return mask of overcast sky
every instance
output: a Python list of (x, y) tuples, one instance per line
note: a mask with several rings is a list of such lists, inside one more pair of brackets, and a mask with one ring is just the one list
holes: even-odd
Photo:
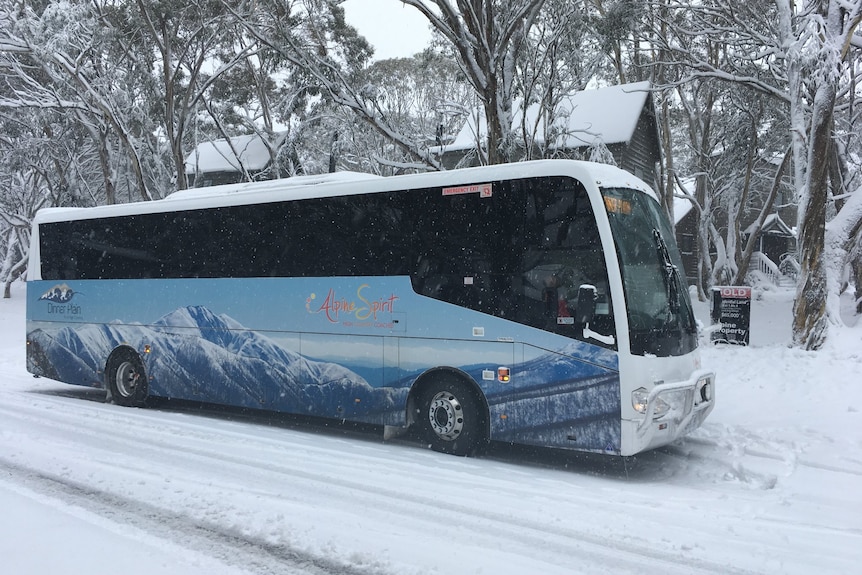
[(348, 22), (356, 28), (375, 48), (375, 59), (384, 59), (402, 57), (409, 57), (423, 50), (427, 45), (431, 37), (428, 21), (415, 8), (403, 5), (400, 0), (346, 0), (343, 5)]

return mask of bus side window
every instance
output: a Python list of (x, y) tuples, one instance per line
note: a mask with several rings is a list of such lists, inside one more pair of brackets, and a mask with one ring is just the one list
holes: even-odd
[(580, 183), (568, 179), (531, 187), (525, 196), (525, 240), (520, 272), (519, 292), (521, 322), (571, 337), (582, 337), (582, 326), (576, 326), (578, 290), (581, 284), (596, 285), (599, 293), (598, 311), (592, 324), (610, 334), (613, 328), (606, 270), (598, 230), (586, 191)]

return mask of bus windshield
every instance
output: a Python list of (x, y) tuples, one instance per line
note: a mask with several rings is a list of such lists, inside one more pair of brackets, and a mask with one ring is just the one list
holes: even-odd
[(651, 354), (662, 357), (682, 355), (690, 352), (697, 347), (697, 330), (686, 286), (681, 276), (682, 264), (672, 231), (658, 204), (647, 195), (633, 190), (618, 188), (609, 188), (602, 191), (620, 263), (629, 321), (631, 352), (637, 355)]

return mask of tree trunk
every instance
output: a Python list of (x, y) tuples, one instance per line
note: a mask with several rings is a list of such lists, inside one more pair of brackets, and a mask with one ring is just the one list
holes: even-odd
[(112, 172), (108, 147), (108, 131), (103, 127), (101, 127), (95, 135), (96, 142), (98, 143), (98, 150), (99, 162), (102, 173), (105, 191), (106, 204), (112, 205), (116, 203), (116, 198), (115, 189)]
[(816, 92), (811, 126), (810, 149), (808, 162), (807, 192), (804, 196), (806, 202), (800, 206), (804, 211), (799, 237), (801, 245), (801, 270), (793, 312), (793, 343), (808, 350), (818, 350), (826, 340), (828, 326), (827, 307), (828, 289), (826, 271), (823, 260), (825, 242), (826, 210), (828, 199), (828, 160), (832, 131), (832, 116), (836, 95), (836, 87), (833, 80), (824, 75)]
[(854, 282), (855, 292), (855, 303), (856, 301), (855, 309), (857, 314), (862, 314), (862, 256), (853, 260), (851, 264), (852, 274)]
[[(846, 4), (834, 0), (824, 4), (826, 11), (820, 38), (822, 60), (819, 71), (811, 79), (816, 89), (813, 100), (807, 164), (807, 177), (803, 188), (802, 219), (800, 230), (801, 252), (801, 279), (794, 304), (793, 343), (808, 350), (818, 350), (826, 340), (829, 321), (841, 322), (836, 301), (839, 289), (837, 278), (846, 263), (846, 246), (826, 245), (826, 213), (829, 200), (829, 179), (830, 155), (833, 150), (833, 121), (842, 61), (847, 57), (855, 30), (862, 20), (862, 4)], [(846, 237), (856, 237), (857, 229)]]
[(22, 258), (10, 271), (5, 281), (4, 294), (4, 299), (11, 299), (11, 284), (17, 279), (25, 274), (27, 270), (28, 262), (27, 254), (23, 254)]
[(485, 96), (486, 100), (484, 104), (488, 138), (487, 139), (487, 159), (488, 165), (493, 165), (505, 163), (506, 159), (503, 154), (504, 138), (502, 120), (499, 116), (498, 101), (495, 93)]
[(762, 207), (748, 240), (739, 260), (737, 274), (733, 281), (734, 285), (739, 285), (748, 273), (751, 260), (761, 234), (762, 229), (766, 218), (772, 211), (784, 174), (788, 168), (792, 154), (792, 146), (785, 154), (783, 159), (776, 173), (768, 196)]

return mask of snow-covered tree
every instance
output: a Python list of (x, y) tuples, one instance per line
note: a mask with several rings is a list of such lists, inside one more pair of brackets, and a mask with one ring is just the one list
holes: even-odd
[(116, 39), (130, 53), (139, 55), (141, 59), (138, 64), (159, 97), (159, 103), (150, 110), (161, 118), (162, 134), (169, 146), (177, 189), (185, 189), (188, 185), (185, 170), (185, 156), (193, 148), (194, 142), (189, 133), (202, 99), (214, 81), (222, 74), (243, 62), (256, 48), (256, 44), (250, 43), (240, 47), (236, 52), (225, 50), (225, 46), (236, 46), (232, 42), (234, 29), (232, 15), (224, 10), (220, 0), (163, 0), (156, 2), (140, 0), (125, 0), (114, 4), (110, 12), (115, 28), (131, 32)]
[[(439, 169), (440, 165), (429, 149), (429, 143), (424, 135), (404, 132), (386, 116), (378, 98), (385, 87), (379, 87), (368, 82), (366, 69), (372, 54), (372, 48), (344, 18), (344, 12), (339, 0), (298, 0), (289, 5), (291, 11), (287, 12), (286, 5), (275, 0), (256, 1), (237, 6), (225, 0), (225, 7), (233, 12), (245, 26), (247, 33), (268, 49), (273, 50), (303, 73), (308, 79), (308, 87), (326, 101), (348, 109), (410, 159), (403, 167)], [(331, 123), (340, 114), (324, 119), (317, 114), (322, 111), (313, 106), (303, 123), (311, 122), (319, 126), (324, 121), (331, 131), (326, 136), (331, 148), (336, 149), (341, 147), (340, 129)], [(257, 12), (268, 1), (272, 2), (273, 10)]]
[[(232, 137), (245, 134), (256, 134), (265, 147), (270, 157), (266, 177), (273, 178), (288, 177), (306, 172), (298, 152), (302, 124), (300, 120), (309, 108), (313, 95), (309, 90), (304, 74), (289, 63), (277, 51), (256, 49), (239, 64), (226, 71), (214, 80), (206, 94), (199, 101), (199, 108), (206, 110), (206, 114), (199, 113), (195, 118), (194, 139), (197, 143), (210, 140), (223, 139), (232, 146)], [(254, 41), (237, 25), (234, 35), (234, 45), (224, 45), (225, 54), (219, 58), (223, 61), (230, 60), (230, 54), (247, 51)], [(246, 181), (260, 176), (251, 174), (242, 162), (242, 155), (239, 150), (234, 150), (235, 157)]]
[[(384, 119), (394, 132), (409, 135), (417, 145), (427, 148), (438, 145), (461, 127), (465, 117), (474, 101), (472, 89), (464, 80), (459, 68), (452, 60), (432, 50), (427, 50), (410, 58), (391, 59), (373, 62), (357, 76), (363, 87), (363, 96), (378, 118)], [(366, 122), (354, 122), (341, 124), (343, 135), (351, 137), (347, 140), (342, 139), (342, 150), (350, 154), (341, 159), (351, 162), (344, 167), (386, 175), (427, 168), (415, 166), (415, 157)]]
[[(523, 103), (516, 112), (520, 115), (514, 124), (525, 128), (514, 135), (524, 153), (523, 160), (553, 157), (560, 151), (552, 145), (564, 136), (561, 132), (564, 123), (557, 115), (562, 101), (568, 96), (584, 89), (589, 81), (601, 75), (606, 55), (596, 48), (595, 35), (592, 29), (588, 12), (583, 3), (566, 0), (547, 0), (527, 35), (516, 61), (515, 92)], [(527, 112), (538, 103), (539, 114), (531, 115)]]
[(9, 25), (0, 27), (0, 56), (3, 60), (2, 70), (6, 88), (0, 101), (0, 108), (8, 110), (52, 110), (63, 114), (90, 134), (92, 149), (99, 159), (99, 169), (103, 176), (102, 192), (107, 202), (113, 203), (121, 174), (116, 171), (120, 161), (131, 168), (136, 194), (145, 199), (151, 197), (144, 173), (135, 122), (129, 112), (138, 102), (133, 101), (129, 85), (124, 83), (126, 69), (119, 55), (110, 53), (114, 29), (104, 26), (96, 11), (86, 4), (61, 1), (45, 3), (40, 13), (26, 5), (10, 6), (1, 18), (8, 19)]
[(87, 151), (91, 144), (86, 133), (62, 115), (50, 110), (15, 109), (14, 114), (0, 112), (0, 181), (0, 280), (4, 285), (4, 297), (9, 297), (11, 283), (25, 274), (29, 252), (30, 221), (40, 207), (67, 205), (92, 205), (98, 201), (102, 201), (99, 172), (92, 154)]
[[(727, 0), (712, 0), (703, 3), (667, 2), (670, 7), (668, 21), (677, 36), (665, 38), (667, 49), (691, 70), (682, 82), (704, 79), (727, 81), (754, 90), (787, 109), (790, 118), (788, 139), (792, 142), (793, 180), (798, 195), (798, 219), (801, 271), (794, 311), (794, 342), (805, 349), (818, 349), (825, 340), (829, 322), (840, 322), (837, 305), (843, 271), (858, 237), (862, 215), (860, 194), (830, 166), (847, 164), (846, 146), (836, 146), (836, 111), (855, 106), (859, 99), (853, 80), (860, 62), (858, 50), (862, 42), (857, 32), (862, 14), (862, 0), (811, 0), (797, 3), (790, 0), (756, 0), (743, 4)], [(708, 52), (691, 51), (690, 44), (708, 42), (714, 47)]]
[[(842, 274), (853, 246), (862, 228), (862, 189), (847, 190), (842, 182), (830, 181), (829, 167), (838, 151), (834, 145), (836, 108), (839, 98), (858, 99), (855, 90), (848, 90), (845, 80), (849, 67), (858, 67), (858, 51), (862, 46), (862, 37), (856, 35), (862, 16), (862, 0), (807, 1), (802, 12), (798, 14), (788, 0), (778, 0), (782, 28), (786, 40), (791, 40), (788, 71), (792, 115), (794, 119), (793, 132), (804, 130), (806, 141), (793, 140), (797, 145), (798, 178), (797, 183), (800, 192), (799, 215), (799, 228), (801, 276), (794, 306), (793, 335), (795, 343), (807, 349), (817, 349), (825, 342), (829, 322), (841, 323), (838, 301)], [(806, 56), (814, 63), (804, 78), (798, 77), (805, 68), (796, 61)], [(848, 193), (853, 195), (839, 210), (834, 201), (835, 195), (843, 196)], [(799, 109), (810, 103), (810, 115)], [(830, 210), (838, 212), (827, 225)], [(855, 51), (857, 58), (847, 58)]]
[(516, 63), (528, 33), (543, 7), (545, 0), (458, 0), (454, 3), (449, 0), (401, 0), (404, 4), (414, 7), (426, 17), (434, 28), (448, 40), (454, 48), (466, 78), (473, 87), (483, 107), (488, 129), (487, 147), (481, 160), (487, 164), (496, 164), (512, 160), (516, 141), (512, 133), (514, 87)]
[(650, 4), (637, 0), (587, 0), (596, 14), (593, 18), (596, 38), (602, 50), (611, 63), (606, 72), (609, 82), (622, 84), (640, 81), (644, 72), (642, 58), (646, 50), (644, 27), (644, 20)]

